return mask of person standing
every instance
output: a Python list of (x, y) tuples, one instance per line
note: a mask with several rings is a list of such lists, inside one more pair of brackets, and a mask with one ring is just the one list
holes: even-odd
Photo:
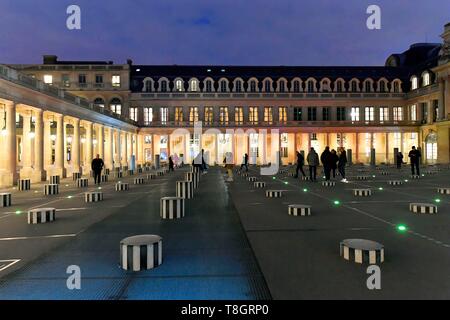
[(328, 146), (327, 146), (323, 152), (320, 157), (320, 159), (324, 168), (324, 172), (326, 181), (328, 181), (330, 180), (331, 170), (331, 153)]
[(228, 182), (233, 182), (233, 167), (234, 169), (233, 155), (231, 152), (227, 152), (226, 151), (224, 160), (225, 168), (227, 171), (228, 176), (226, 180)]
[(412, 150), (410, 151), (408, 157), (409, 155), (410, 160), (411, 168), (412, 175), (415, 175), (415, 171), (417, 175), (420, 175), (419, 165), (421, 156), (421, 152), (418, 150), (417, 150), (415, 146), (412, 146)]
[(347, 162), (347, 158), (346, 153), (344, 147), (340, 148), (340, 151), (338, 159), (338, 170), (342, 177), (342, 182), (347, 182), (347, 180), (345, 174), (345, 167)]
[(337, 163), (339, 159), (338, 155), (337, 154), (336, 150), (332, 149), (331, 152), (330, 158), (330, 162), (333, 178), (336, 178), (336, 175)]
[(312, 181), (316, 181), (317, 169), (318, 164), (319, 166), (319, 157), (317, 153), (314, 149), (315, 148), (311, 147), (310, 151), (307, 156), (307, 161), (309, 166), (310, 180)]
[(172, 171), (174, 171), (174, 162), (171, 156), (169, 158), (169, 172)]
[(304, 161), (304, 157), (301, 153), (297, 151), (297, 164), (295, 178), (298, 178), (298, 174), (299, 170), (301, 172), (303, 176), (306, 176), (304, 170), (303, 171)]
[(244, 166), (246, 168), (246, 172), (248, 172), (248, 155), (246, 152), (244, 155), (243, 163), (242, 163), (240, 168), (241, 172)]
[(94, 173), (94, 183), (96, 184), (100, 184), (101, 180), (101, 172), (104, 166), (104, 162), (103, 161), (100, 157), (99, 154), (97, 154), (95, 159), (92, 160), (91, 167)]
[(397, 154), (396, 161), (397, 169), (401, 169), (401, 166), (403, 162), (403, 156), (402, 152), (399, 151)]

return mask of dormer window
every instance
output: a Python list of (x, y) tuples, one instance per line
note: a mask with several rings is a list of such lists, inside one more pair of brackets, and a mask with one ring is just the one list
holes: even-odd
[(427, 72), (426, 71), (423, 75), (423, 86), (427, 86), (430, 85), (430, 74)]
[(416, 90), (418, 87), (418, 80), (416, 76), (413, 76), (411, 79), (411, 88), (412, 90)]

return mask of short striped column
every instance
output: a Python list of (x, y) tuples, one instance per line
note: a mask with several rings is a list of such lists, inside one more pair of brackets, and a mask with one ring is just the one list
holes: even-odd
[(160, 201), (160, 217), (163, 219), (178, 219), (184, 217), (185, 213), (185, 199), (178, 197), (163, 197)]
[(53, 175), (49, 177), (49, 184), (60, 184), (60, 176), (58, 175)]
[(137, 235), (135, 236), (128, 237), (120, 241), (120, 255), (121, 263), (120, 261), (121, 268), (125, 270), (138, 271), (152, 269), (161, 265), (163, 261), (162, 250), (162, 238), (157, 235)]
[(7, 207), (11, 206), (11, 193), (1, 193), (0, 192), (1, 200), (2, 198), (0, 207)]
[(85, 192), (85, 201), (86, 203), (95, 202), (103, 201), (103, 193), (99, 191), (93, 191), (89, 192)]
[(254, 187), (257, 188), (264, 188), (266, 187), (266, 183), (262, 181), (255, 181), (254, 183)]
[(352, 261), (359, 264), (379, 264), (384, 262), (384, 246), (381, 244), (374, 241), (363, 239), (346, 239), (340, 242), (340, 254), (345, 260)]
[(143, 170), (140, 166), (137, 170), (138, 175), (139, 174), (142, 174), (143, 172)]
[(182, 198), (185, 199), (191, 199), (194, 197), (194, 193), (193, 182), (191, 181), (176, 181), (176, 197)]
[(416, 213), (424, 213), (433, 214), (437, 213), (437, 206), (433, 204), (425, 203), (410, 203), (409, 208), (411, 212)]
[(322, 186), (329, 187), (334, 187), (336, 183), (333, 181), (322, 181)]
[(369, 178), (369, 176), (365, 175), (358, 175), (357, 178), (357, 180), (368, 180)]
[(77, 179), (77, 187), (80, 188), (88, 187), (88, 178), (81, 178)]
[(306, 181), (310, 181), (310, 179), (311, 181), (310, 176), (303, 176), (302, 175), (301, 180)]
[(151, 174), (147, 174), (147, 176), (146, 176), (148, 180), (156, 179), (156, 177), (157, 177), (155, 173), (149, 173)]
[(23, 191), (30, 190), (31, 188), (31, 180), (29, 179), (18, 179), (18, 189), (19, 191)]
[(293, 172), (288, 172), (288, 176), (291, 177), (295, 177), (296, 174)]
[(388, 174), (389, 176), (389, 172), (385, 171), (381, 171), (381, 173), (380, 171), (381, 175), (387, 176)]
[(265, 197), (272, 198), (281, 198), (282, 196), (282, 190), (267, 190), (265, 194), (267, 196)]
[(123, 172), (121, 171), (115, 171), (114, 173), (114, 177), (117, 178), (123, 178)]
[(139, 178), (134, 178), (134, 184), (137, 185), (141, 184), (145, 184), (145, 179), (141, 177), (137, 177)]
[(443, 187), (437, 189), (437, 191), (438, 193), (443, 194), (450, 195), (450, 187), (448, 188), (441, 188)]
[(159, 170), (155, 173), (157, 173), (157, 176), (163, 176), (164, 175), (164, 171), (163, 170)]
[(81, 178), (81, 173), (79, 172), (74, 172), (72, 173), (73, 181), (76, 181)]
[(199, 173), (197, 172), (186, 172), (185, 175), (185, 180), (189, 181), (193, 181), (193, 184), (195, 190), (199, 185)]
[(115, 184), (115, 190), (118, 191), (128, 191), (129, 189), (129, 184), (127, 183), (119, 182)]
[(251, 177), (247, 177), (247, 181), (252, 182), (258, 181), (257, 180), (257, 178), (253, 176)]
[(110, 175), (110, 169), (107, 168), (105, 169), (104, 170), (105, 175)]
[(310, 216), (311, 214), (311, 207), (310, 205), (296, 204), (290, 204), (292, 205), (288, 205), (288, 213), (289, 215), (298, 216)]
[(245, 178), (249, 176), (250, 175), (246, 172), (242, 172), (244, 173), (241, 173), (241, 176)]
[(144, 169), (145, 172), (149, 172), (151, 168), (149, 167), (151, 166), (145, 166)]
[(392, 186), (398, 186), (403, 184), (403, 181), (401, 180), (392, 180), (388, 181), (388, 184)]
[(101, 177), (101, 182), (108, 182), (108, 175), (106, 174), (102, 175), (101, 176), (100, 179)]
[(44, 194), (47, 195), (54, 195), (59, 194), (59, 185), (57, 184), (45, 184), (44, 187)]
[(370, 196), (372, 195), (372, 191), (371, 189), (363, 188), (359, 188), (357, 189), (353, 189), (353, 192), (354, 196), (360, 196), (365, 197)]
[(55, 220), (56, 209), (54, 208), (35, 208), (37, 209), (32, 209), (28, 211), (28, 224), (37, 224), (51, 222)]
[(199, 173), (200, 171), (199, 167), (195, 166), (191, 166), (190, 171), (191, 172), (195, 172)]
[(128, 170), (128, 175), (130, 176), (134, 175), (134, 170), (130, 170), (132, 169)]
[(413, 179), (420, 179), (420, 175), (411, 175), (410, 178)]

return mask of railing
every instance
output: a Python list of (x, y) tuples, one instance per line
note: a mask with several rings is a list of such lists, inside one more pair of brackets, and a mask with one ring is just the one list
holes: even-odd
[(116, 86), (118, 85), (114, 85), (110, 82), (99, 83), (91, 82), (80, 83), (78, 82), (53, 82), (52, 86), (56, 86), (56, 87), (68, 89), (69, 88), (72, 90), (94, 90), (98, 89), (111, 90), (119, 90), (123, 89), (122, 85)]
[[(275, 128), (292, 127), (341, 127), (364, 126), (368, 127), (373, 126), (381, 127), (386, 126), (419, 126), (421, 121), (393, 121), (377, 122), (355, 121), (302, 121), (268, 122), (264, 121), (254, 122), (247, 121), (243, 122), (234, 122), (230, 121), (226, 122), (215, 121), (213, 122), (202, 122), (202, 128), (225, 128), (248, 127), (271, 127)], [(148, 124), (143, 124), (144, 127), (166, 128), (181, 127), (187, 128), (194, 127), (194, 123), (189, 121), (153, 121)]]
[(74, 104), (82, 108), (91, 110), (128, 123), (135, 125), (138, 123), (124, 116), (116, 114), (110, 110), (97, 106), (85, 99), (68, 92), (55, 86), (46, 84), (43, 82), (34, 78), (23, 74), (12, 68), (2, 65), (0, 65), (0, 78), (23, 86), (60, 99), (69, 103)]
[(431, 85), (430, 85), (413, 90), (407, 93), (406, 97), (409, 99), (437, 92), (438, 90), (439, 92), (439, 85), (437, 84), (433, 84)]

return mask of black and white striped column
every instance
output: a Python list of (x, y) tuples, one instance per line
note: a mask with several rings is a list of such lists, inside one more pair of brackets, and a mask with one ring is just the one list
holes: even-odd
[(251, 177), (247, 177), (247, 181), (252, 182), (258, 181), (257, 180), (257, 178), (253, 176)]
[(249, 176), (250, 175), (246, 172), (242, 172), (244, 173), (241, 173), (241, 176), (245, 178)]
[(137, 185), (141, 184), (145, 184), (145, 179), (141, 177), (137, 177), (139, 178), (134, 178), (134, 184)]
[(335, 182), (333, 181), (322, 181), (322, 186), (329, 187), (333, 187), (335, 186)]
[(115, 190), (118, 191), (125, 191), (129, 190), (129, 184), (127, 183), (119, 182), (115, 184)]
[(356, 189), (353, 189), (353, 192), (354, 196), (360, 196), (364, 197), (371, 196), (372, 194), (372, 190), (367, 188), (360, 188)]
[(403, 184), (403, 181), (401, 180), (392, 180), (388, 181), (388, 184), (392, 186), (398, 186)]
[(28, 224), (38, 224), (42, 223), (51, 222), (55, 220), (55, 216), (56, 210), (55, 208), (35, 208), (37, 209), (32, 209), (28, 211)]
[(349, 261), (353, 261), (360, 264), (379, 264), (384, 262), (384, 246), (379, 243), (370, 240), (360, 239), (346, 239), (340, 242), (340, 254), (344, 259)]
[(389, 172), (385, 171), (381, 171), (381, 173), (380, 171), (381, 175), (387, 176), (388, 174), (389, 176)]
[(310, 205), (294, 204), (290, 204), (292, 205), (288, 205), (288, 213), (289, 215), (298, 216), (310, 216), (311, 214), (311, 207)]
[(88, 187), (88, 178), (81, 178), (77, 179), (77, 187), (80, 188)]
[(162, 251), (162, 238), (157, 235), (138, 235), (136, 236), (129, 237), (120, 241), (120, 250), (121, 268), (125, 270), (138, 271), (152, 269), (162, 264), (163, 260)]
[(57, 184), (45, 184), (44, 187), (44, 194), (47, 195), (54, 195), (59, 194), (59, 185)]
[(156, 179), (156, 174), (154, 173), (149, 173), (151, 174), (147, 174), (147, 176), (146, 176), (148, 180)]
[(194, 197), (194, 193), (193, 182), (191, 181), (186, 180), (184, 181), (176, 181), (176, 197), (178, 197), (186, 199), (191, 199)]
[(102, 175), (101, 176), (101, 182), (108, 182), (108, 175), (106, 174)]
[(74, 172), (72, 173), (73, 181), (77, 181), (80, 177), (81, 179), (81, 173), (79, 172)]
[(266, 197), (271, 198), (281, 198), (282, 196), (282, 190), (267, 190), (265, 193)]
[(132, 169), (128, 170), (128, 175), (130, 176), (134, 175), (134, 170), (130, 170)]
[(160, 215), (162, 219), (176, 219), (184, 217), (185, 213), (185, 199), (178, 197), (163, 197), (160, 201)]
[(53, 175), (49, 177), (49, 184), (60, 184), (60, 176), (58, 175)]
[(186, 172), (185, 175), (185, 180), (189, 181), (193, 181), (193, 184), (195, 190), (199, 185), (200, 176), (199, 172)]
[(369, 176), (365, 175), (358, 175), (357, 178), (357, 180), (368, 180), (369, 178)]
[(439, 188), (437, 189), (438, 193), (443, 194), (450, 195), (450, 187), (446, 188), (444, 187)]
[(437, 213), (437, 206), (433, 204), (425, 203), (410, 203), (409, 208), (411, 212), (416, 213), (424, 213), (433, 214)]
[(110, 169), (106, 168), (104, 170), (105, 175), (110, 175)]
[(254, 187), (257, 188), (264, 188), (266, 187), (266, 183), (262, 181), (255, 181), (254, 183)]
[(123, 178), (123, 172), (121, 171), (115, 171), (114, 173), (114, 177), (117, 178)]
[(103, 193), (99, 191), (93, 191), (89, 192), (86, 192), (85, 195), (85, 202), (87, 203), (94, 202), (98, 202), (103, 200)]
[(157, 173), (157, 176), (163, 176), (164, 175), (164, 171), (163, 170), (159, 170), (155, 173)]
[(1, 207), (7, 207), (11, 206), (11, 193), (0, 193), (1, 199)]
[(137, 168), (137, 172), (138, 174), (142, 174), (143, 173), (143, 169), (141, 168)]
[(306, 181), (310, 181), (310, 179), (311, 181), (310, 176), (303, 176), (302, 175), (301, 180)]
[(421, 178), (420, 175), (411, 175), (410, 178), (413, 179), (420, 179)]
[(31, 180), (29, 179), (18, 179), (18, 189), (19, 191), (23, 191), (30, 190), (31, 188)]

